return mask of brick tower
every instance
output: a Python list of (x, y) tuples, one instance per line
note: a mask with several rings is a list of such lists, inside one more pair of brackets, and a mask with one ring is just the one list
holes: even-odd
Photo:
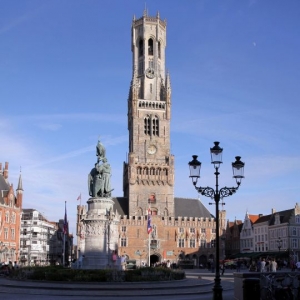
[(124, 196), (129, 200), (129, 216), (144, 216), (150, 206), (153, 215), (174, 216), (174, 157), (170, 152), (170, 130), (171, 108), (171, 96), (170, 75), (166, 72), (165, 61), (166, 37), (166, 21), (161, 21), (159, 13), (154, 17), (149, 17), (145, 10), (143, 16), (139, 19), (133, 19), (132, 26), (131, 42), (133, 74), (128, 99), (128, 115), (129, 147), (128, 162), (124, 162), (123, 186)]

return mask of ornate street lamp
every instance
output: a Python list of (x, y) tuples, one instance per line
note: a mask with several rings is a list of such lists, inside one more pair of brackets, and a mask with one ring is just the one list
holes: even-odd
[(282, 240), (280, 236), (277, 241), (276, 240), (277, 244), (279, 251), (279, 253), (282, 246)]
[(219, 189), (218, 177), (220, 173), (218, 172), (220, 165), (222, 162), (222, 155), (223, 149), (219, 147), (219, 142), (214, 142), (214, 147), (210, 148), (211, 158), (211, 162), (214, 166), (215, 170), (215, 179), (216, 177), (215, 189), (208, 187), (196, 187), (197, 182), (200, 177), (201, 162), (197, 160), (198, 155), (193, 155), (193, 160), (189, 162), (190, 174), (193, 184), (198, 192), (199, 193), (204, 196), (209, 197), (214, 200), (216, 208), (216, 256), (215, 283), (213, 289), (213, 300), (222, 300), (222, 290), (220, 275), (220, 268), (219, 237), (219, 205), (220, 199), (233, 195), (238, 189), (241, 183), (242, 178), (244, 178), (244, 164), (241, 160), (240, 156), (235, 157), (236, 161), (232, 163), (233, 174), (233, 178), (236, 178), (237, 187), (224, 187)]

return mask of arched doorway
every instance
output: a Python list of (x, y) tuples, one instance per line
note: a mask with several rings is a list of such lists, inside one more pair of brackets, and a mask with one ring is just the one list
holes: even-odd
[(154, 266), (156, 263), (160, 262), (160, 256), (156, 254), (152, 254), (150, 257), (150, 266)]

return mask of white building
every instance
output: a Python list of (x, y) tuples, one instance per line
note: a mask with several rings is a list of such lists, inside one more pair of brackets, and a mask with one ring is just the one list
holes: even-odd
[(50, 247), (54, 237), (57, 230), (57, 225), (53, 222), (49, 222), (41, 213), (36, 210), (32, 209), (23, 209), (21, 220), (20, 248), (20, 261), (22, 265), (48, 265), (50, 258)]

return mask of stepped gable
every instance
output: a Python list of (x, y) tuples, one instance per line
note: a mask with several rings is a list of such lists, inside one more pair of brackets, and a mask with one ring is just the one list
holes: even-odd
[(9, 191), (10, 187), (10, 186), (7, 182), (2, 174), (0, 174), (0, 204), (4, 204), (4, 197), (6, 197)]
[(111, 199), (114, 201), (114, 212), (115, 210), (119, 213), (118, 214), (122, 216), (127, 215), (127, 217), (129, 213), (128, 200), (126, 197), (115, 197)]
[(175, 219), (179, 216), (183, 217), (187, 217), (208, 218), (214, 218), (214, 217), (207, 209), (202, 203), (201, 201), (197, 199), (185, 198), (180, 198), (176, 197), (174, 198), (175, 202)]

